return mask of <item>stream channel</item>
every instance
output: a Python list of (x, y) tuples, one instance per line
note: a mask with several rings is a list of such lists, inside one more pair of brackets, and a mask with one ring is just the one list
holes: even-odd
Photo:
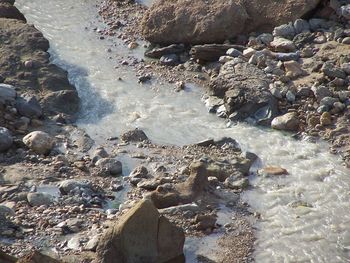
[[(342, 164), (341, 159), (328, 153), (328, 144), (321, 142), (313, 143), (306, 140), (294, 140), (290, 135), (242, 123), (227, 128), (225, 121), (209, 114), (201, 101), (202, 89), (194, 86), (187, 88), (184, 92), (176, 93), (173, 86), (155, 81), (150, 84), (142, 85), (138, 83), (135, 72), (118, 64), (116, 59), (108, 59), (108, 57), (124, 57), (131, 56), (141, 59), (143, 55), (143, 47), (130, 51), (122, 41), (109, 39), (101, 40), (93, 28), (105, 28), (98, 18), (95, 0), (17, 0), (16, 5), (25, 15), (29, 23), (33, 23), (50, 40), (52, 61), (69, 72), (69, 79), (77, 88), (82, 101), (82, 105), (77, 124), (82, 128), (98, 143), (104, 142), (108, 137), (119, 136), (121, 132), (137, 127), (142, 128), (154, 143), (183, 145), (196, 142), (207, 138), (231, 137), (237, 140), (243, 149), (256, 153), (261, 159), (261, 164), (282, 166), (288, 170), (289, 176), (271, 178), (251, 176), (252, 189), (243, 193), (243, 198), (250, 206), (253, 212), (261, 213), (261, 219), (255, 223), (257, 238), (254, 255), (256, 262), (350, 262), (350, 173)], [(124, 81), (119, 81), (120, 76)]]

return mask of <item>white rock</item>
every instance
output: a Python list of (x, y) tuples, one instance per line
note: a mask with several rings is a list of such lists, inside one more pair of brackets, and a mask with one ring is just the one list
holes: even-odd
[(23, 139), (24, 144), (28, 147), (35, 152), (39, 154), (48, 154), (52, 149), (54, 145), (54, 140), (48, 133), (40, 131), (34, 131), (25, 136)]

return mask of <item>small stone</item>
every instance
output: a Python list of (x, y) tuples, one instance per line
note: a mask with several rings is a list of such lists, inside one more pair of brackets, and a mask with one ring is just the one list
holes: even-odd
[(51, 204), (53, 200), (52, 201), (52, 196), (48, 194), (44, 193), (28, 193), (27, 197), (28, 203), (32, 206), (36, 206), (47, 205)]
[(236, 57), (243, 56), (243, 53), (240, 51), (234, 48), (231, 48), (227, 50), (226, 55), (233, 57)]
[(274, 28), (273, 32), (273, 36), (275, 36), (285, 38), (292, 38), (294, 37), (296, 32), (295, 31), (294, 27), (292, 23), (288, 23), (290, 24), (284, 24)]
[(322, 68), (322, 72), (325, 73), (323, 74), (331, 78), (339, 78), (344, 79), (346, 78), (346, 74), (345, 73), (342, 69), (337, 67), (331, 63), (325, 62)]
[(301, 66), (298, 62), (294, 61), (288, 61), (283, 63), (284, 66), (286, 71), (286, 76), (292, 79), (303, 75), (304, 73), (304, 72), (301, 67)]
[(27, 61), (25, 61), (24, 64), (25, 68), (30, 69), (33, 67), (33, 61), (29, 60)]
[(273, 35), (269, 33), (264, 33), (260, 35), (256, 38), (263, 43), (263, 44), (268, 45), (273, 41)]
[(246, 178), (240, 178), (238, 179), (234, 176), (229, 176), (225, 181), (225, 185), (229, 188), (236, 190), (241, 190), (246, 189), (249, 185), (249, 180)]
[(166, 54), (168, 55), (163, 55), (160, 59), (160, 64), (163, 65), (170, 66), (174, 66), (178, 64), (179, 63), (179, 59), (177, 55), (175, 54)]
[(342, 41), (343, 44), (350, 44), (350, 37), (345, 37)]
[(292, 91), (288, 90), (287, 94), (286, 92), (286, 97), (287, 101), (292, 102), (294, 102), (296, 98), (294, 93)]
[(103, 170), (104, 171), (108, 172), (111, 175), (121, 175), (122, 173), (122, 163), (114, 158), (101, 158), (103, 159), (99, 159), (96, 163), (96, 166)]
[(135, 49), (140, 45), (138, 43), (133, 41), (134, 42), (130, 42), (128, 46), (129, 49)]
[(337, 98), (329, 97), (324, 97), (320, 102), (320, 106), (327, 106), (329, 109), (332, 108), (334, 103), (338, 101), (338, 99)]
[(345, 108), (346, 107), (343, 103), (339, 102), (334, 102), (333, 107), (336, 112), (342, 112)]
[(266, 176), (271, 176), (284, 175), (288, 175), (288, 171), (285, 169), (281, 167), (277, 166), (268, 166), (264, 168), (259, 170), (258, 173), (259, 175)]
[(323, 126), (327, 126), (331, 124), (332, 124), (331, 115), (329, 112), (326, 112), (322, 113), (322, 114), (320, 118), (320, 124)]
[(10, 101), (10, 102), (14, 101), (17, 95), (17, 93), (14, 86), (6, 84), (0, 84), (0, 102), (1, 102), (5, 103), (3, 102)]

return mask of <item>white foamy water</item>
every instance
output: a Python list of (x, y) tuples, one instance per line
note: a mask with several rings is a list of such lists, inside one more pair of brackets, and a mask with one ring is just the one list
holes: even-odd
[[(200, 90), (195, 88), (179, 93), (173, 92), (174, 87), (157, 83), (150, 85), (138, 85), (136, 75), (130, 68), (119, 66), (115, 59), (107, 59), (110, 57), (133, 55), (134, 51), (130, 51), (120, 43), (115, 46), (109, 40), (99, 40), (97, 34), (90, 29), (103, 26), (96, 21), (97, 14), (92, 0), (18, 0), (17, 5), (26, 16), (29, 22), (35, 24), (50, 41), (53, 62), (68, 70), (71, 82), (76, 85), (83, 102), (78, 125), (84, 128), (96, 141), (101, 142), (111, 136), (118, 136), (121, 132), (136, 127), (143, 128), (153, 142), (181, 145), (194, 142), (210, 137), (230, 136), (238, 140), (242, 147), (258, 154), (261, 158), (264, 165), (279, 165), (287, 169), (291, 175), (282, 177), (268, 178), (251, 178), (254, 189), (245, 193), (244, 197), (251, 206), (253, 211), (261, 213), (261, 220), (256, 224), (257, 232), (256, 250), (254, 255), (257, 262), (350, 262), (350, 177), (349, 170), (343, 168), (340, 160), (328, 153), (327, 145), (322, 143), (315, 144), (303, 141), (295, 141), (287, 135), (267, 129), (262, 129), (242, 124), (227, 129), (224, 121), (208, 114), (200, 100)], [(301, 201), (308, 206), (294, 205)], [(123, 81), (118, 81), (118, 77), (122, 77)], [(111, 47), (112, 53), (106, 52)]]

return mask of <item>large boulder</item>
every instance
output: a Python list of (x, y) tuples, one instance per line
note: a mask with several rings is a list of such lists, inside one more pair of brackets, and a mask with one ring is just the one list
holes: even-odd
[(209, 87), (211, 95), (224, 99), (226, 112), (227, 116), (234, 121), (246, 120), (248, 117), (256, 120), (258, 124), (269, 125), (272, 119), (276, 116), (278, 111), (277, 106), (277, 102), (275, 98), (268, 89), (270, 80), (263, 71), (253, 65), (244, 62), (238, 63), (234, 61), (229, 61), (223, 65), (218, 76), (211, 80)]
[[(137, 263), (141, 262), (156, 263), (164, 263), (178, 258), (183, 259), (183, 249), (185, 237), (183, 231), (169, 222), (166, 218), (162, 217), (154, 206), (150, 200), (142, 200), (130, 210), (109, 230), (105, 234), (100, 240), (97, 250), (97, 262), (102, 263)], [(184, 260), (180, 260), (176, 262), (184, 262)]]
[(265, 0), (234, 0), (230, 1), (214, 0), (157, 0), (146, 13), (142, 22), (142, 31), (145, 38), (151, 42), (163, 44), (183, 43), (190, 44), (215, 43), (221, 43), (228, 39), (232, 39), (241, 33), (248, 33), (254, 31), (271, 31), (274, 27), (299, 18), (316, 8), (321, 0), (281, 0), (277, 1)]
[(33, 151), (39, 154), (47, 154), (50, 152), (54, 145), (54, 140), (50, 135), (45, 132), (39, 131), (35, 131), (30, 133), (23, 138), (23, 143)]

